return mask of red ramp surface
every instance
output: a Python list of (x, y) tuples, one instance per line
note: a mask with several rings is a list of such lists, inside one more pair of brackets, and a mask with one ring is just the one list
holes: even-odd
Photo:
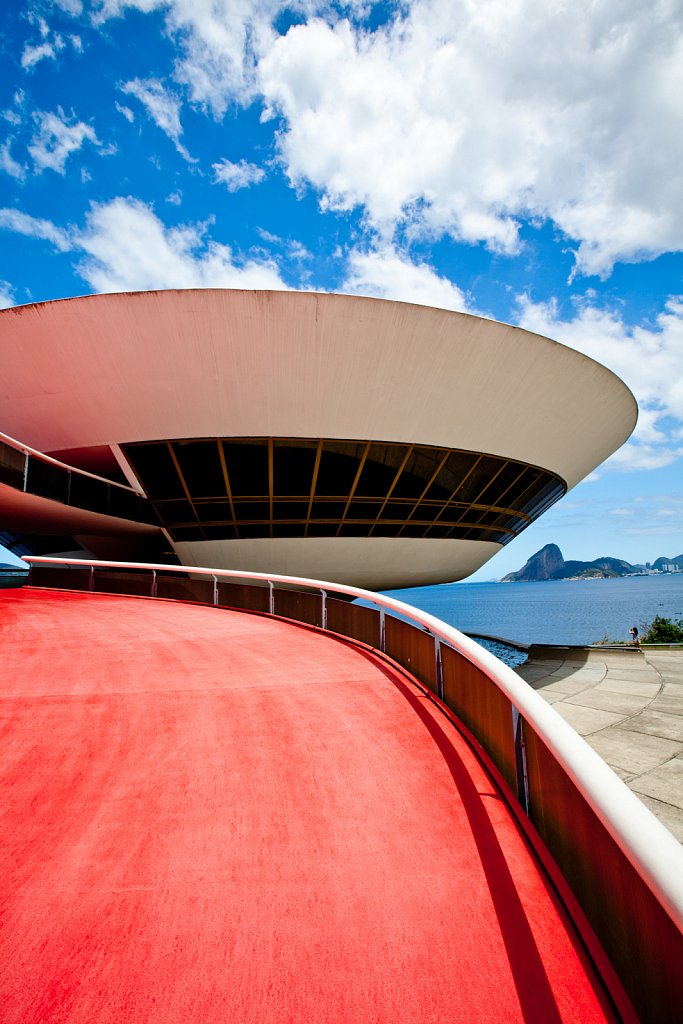
[(500, 795), (456, 729), (402, 672), (346, 642), (266, 617), (162, 601), (50, 591), (0, 591), (2, 678), (0, 685), (2, 809), (0, 972), (0, 1017), (3, 1022), (238, 1022), (242, 1024), (358, 1022), (421, 1024), (461, 1021), (589, 1022), (613, 1019), (601, 987)]

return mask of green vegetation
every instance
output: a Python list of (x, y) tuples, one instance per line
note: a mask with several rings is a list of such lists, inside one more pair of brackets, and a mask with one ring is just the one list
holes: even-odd
[(652, 622), (643, 624), (641, 628), (641, 641), (647, 643), (679, 643), (683, 642), (683, 619), (674, 620), (657, 615)]
[[(662, 644), (673, 643), (683, 643), (683, 619), (674, 620), (658, 615), (649, 623), (642, 623), (639, 628), (639, 642), (644, 643), (658, 643)], [(595, 642), (595, 646), (633, 646), (632, 641), (616, 640), (606, 635), (601, 639)]]

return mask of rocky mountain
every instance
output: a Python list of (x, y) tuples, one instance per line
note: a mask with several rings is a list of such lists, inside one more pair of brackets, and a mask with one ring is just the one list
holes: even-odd
[(518, 571), (506, 575), (501, 582), (531, 581), (576, 578), (607, 578), (621, 576), (636, 572), (643, 567), (633, 565), (623, 560), (610, 557), (602, 557), (590, 562), (574, 560), (565, 561), (558, 546), (554, 544), (548, 544), (529, 558), (524, 567)]

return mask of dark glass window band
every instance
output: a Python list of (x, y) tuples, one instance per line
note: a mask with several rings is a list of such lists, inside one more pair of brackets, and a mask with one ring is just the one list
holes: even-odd
[(393, 442), (254, 437), (175, 440), (132, 443), (122, 447), (164, 526), (176, 541), (265, 537), (354, 536), (413, 537), (482, 540), (506, 544), (567, 491), (561, 478), (526, 463), (478, 452)]

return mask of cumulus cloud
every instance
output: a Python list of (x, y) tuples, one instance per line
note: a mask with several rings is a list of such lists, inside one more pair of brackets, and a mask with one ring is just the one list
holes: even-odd
[(214, 183), (220, 183), (225, 184), (229, 192), (234, 192), (261, 182), (265, 177), (265, 172), (262, 168), (243, 159), (236, 163), (224, 159), (211, 165), (214, 172)]
[(17, 162), (11, 154), (11, 140), (7, 139), (0, 149), (0, 169), (4, 170), (9, 175), (19, 180), (23, 180), (26, 173), (25, 167)]
[(47, 58), (51, 59), (55, 59), (57, 51), (63, 48), (64, 44), (60, 36), (56, 36), (54, 43), (45, 42), (32, 46), (27, 44), (22, 52), (21, 61), (22, 68), (26, 70), (33, 67), (42, 60)]
[(639, 404), (639, 421), (631, 441), (611, 457), (606, 465), (619, 469), (655, 469), (671, 464), (683, 454), (683, 448), (677, 444), (683, 424), (683, 298), (671, 298), (658, 318), (654, 327), (628, 326), (616, 311), (597, 307), (589, 302), (582, 304), (573, 318), (563, 320), (553, 303), (535, 303), (523, 296), (520, 301), (518, 322), (522, 327), (553, 338), (599, 361), (617, 373), (631, 389)]
[(28, 20), (37, 26), (42, 42), (32, 45), (28, 43), (24, 46), (20, 60), (21, 66), (24, 70), (30, 70), (43, 59), (55, 59), (58, 52), (65, 48), (64, 38), (58, 33), (53, 33), (44, 18), (28, 10)]
[(220, 287), (282, 289), (286, 287), (274, 262), (268, 259), (239, 259), (229, 247), (206, 238), (206, 226), (190, 225), (168, 229), (149, 207), (132, 198), (118, 198), (110, 202), (94, 205), (87, 219), (86, 229), (75, 239), (77, 246), (86, 254), (78, 269), (82, 277), (97, 291), (120, 291), (161, 288)]
[(519, 247), (518, 222), (524, 218), (549, 218), (576, 243), (577, 268), (581, 273), (608, 274), (615, 260), (636, 260), (683, 247), (683, 179), (678, 171), (683, 161), (683, 12), (664, 0), (643, 6), (625, 0), (570, 4), (494, 0), (478, 5), (465, 0), (416, 0), (405, 15), (372, 33), (344, 19), (334, 24), (314, 18), (276, 39), (258, 63), (259, 82), (269, 114), (281, 117), (280, 153), (293, 184), (309, 183), (319, 190), (324, 204), (337, 209), (362, 208), (373, 227), (390, 237), (397, 224), (413, 223), (417, 229), (513, 252)]
[(105, 292), (163, 288), (213, 287), (274, 289), (287, 289), (275, 261), (267, 255), (242, 257), (230, 248), (207, 237), (208, 224), (188, 224), (173, 228), (167, 227), (151, 208), (135, 198), (118, 197), (108, 202), (92, 204), (84, 228), (62, 229), (50, 221), (38, 219), (18, 209), (0, 208), (0, 228), (47, 241), (61, 251), (73, 251), (79, 255), (78, 273), (94, 290)]
[(191, 101), (211, 110), (216, 117), (222, 117), (231, 99), (245, 102), (253, 98), (256, 78), (255, 69), (259, 55), (265, 51), (276, 36), (272, 23), (282, 10), (303, 11), (315, 6), (312, 0), (186, 0), (101, 0), (96, 17), (100, 21), (123, 15), (129, 9), (136, 9), (145, 13), (164, 10), (167, 33), (178, 40), (182, 52), (176, 67), (176, 78), (187, 87)]
[[(188, 161), (192, 159), (180, 139), (183, 131), (180, 119), (180, 101), (167, 90), (158, 79), (134, 79), (123, 84), (120, 88), (124, 94), (133, 96), (141, 102), (154, 122), (173, 142), (178, 152)], [(124, 108), (118, 108), (128, 118)]]
[[(636, 261), (683, 248), (683, 35), (683, 9), (667, 0), (642, 5), (629, 0), (539, 4), (534, 0), (486, 0), (418, 0), (394, 5), (392, 17), (379, 28), (367, 29), (366, 4), (298, 0), (100, 0), (98, 19), (121, 16), (129, 9), (163, 12), (167, 33), (179, 43), (174, 75), (192, 101), (222, 118), (229, 103), (263, 100), (265, 117), (278, 116), (280, 157), (293, 185), (318, 189), (324, 208), (362, 210), (372, 229), (390, 242), (398, 226), (427, 236), (444, 234), (507, 254), (520, 249), (520, 222), (551, 220), (574, 245), (577, 273), (607, 276), (615, 261)], [(281, 36), (274, 26), (284, 10), (302, 20)]]
[(468, 301), (461, 289), (447, 279), (438, 275), (435, 270), (425, 263), (415, 263), (390, 245), (386, 245), (370, 250), (352, 250), (348, 257), (347, 273), (343, 286), (344, 291), (376, 297), (394, 299), (460, 311), (468, 311)]
[[(278, 249), (285, 254), (286, 258), (301, 265), (302, 264), (313, 259), (313, 254), (303, 243), (296, 239), (289, 237), (281, 237), (259, 226), (257, 231), (262, 240), (270, 247)], [(300, 273), (307, 278), (311, 275), (309, 271), (303, 271), (300, 265)]]
[(56, 6), (63, 10), (64, 12), (74, 16), (81, 16), (83, 9), (83, 5), (82, 0), (53, 0)]
[(1, 208), (0, 213), (0, 229), (7, 230), (27, 236), (45, 240), (51, 243), (60, 251), (65, 252), (73, 247), (68, 232), (58, 227), (50, 221), (33, 217), (20, 210), (9, 208)]
[(70, 155), (80, 150), (86, 140), (97, 146), (101, 145), (94, 130), (90, 125), (66, 116), (62, 109), (58, 108), (57, 113), (47, 112), (35, 112), (34, 119), (38, 128), (28, 149), (33, 159), (37, 171), (41, 172), (45, 169), (49, 169), (64, 175), (66, 162)]
[(23, 90), (17, 90), (14, 94), (12, 100), (14, 106), (3, 110), (0, 114), (3, 119), (14, 126), (20, 125), (22, 121), (26, 104), (26, 98)]

